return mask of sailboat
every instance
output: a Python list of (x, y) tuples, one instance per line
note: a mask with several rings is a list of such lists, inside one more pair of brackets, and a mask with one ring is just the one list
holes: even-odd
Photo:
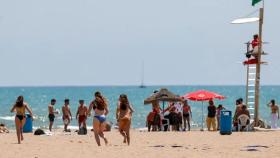
[(141, 83), (139, 87), (140, 88), (146, 88), (146, 86), (144, 84), (144, 63), (142, 60), (142, 70), (141, 79)]

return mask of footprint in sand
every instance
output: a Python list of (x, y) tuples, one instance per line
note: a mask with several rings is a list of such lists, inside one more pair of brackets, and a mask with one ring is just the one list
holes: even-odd
[(166, 147), (163, 145), (156, 145), (154, 146), (149, 146), (152, 147), (157, 147), (155, 148)]
[(270, 148), (268, 146), (258, 145), (248, 145), (250, 146), (246, 146), (245, 149), (241, 149), (241, 151), (261, 151), (256, 148)]
[(184, 146), (176, 145), (172, 145), (171, 147), (176, 148), (180, 148)]

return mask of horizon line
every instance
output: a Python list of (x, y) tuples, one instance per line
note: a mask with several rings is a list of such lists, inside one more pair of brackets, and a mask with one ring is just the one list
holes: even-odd
[[(0, 85), (0, 88), (15, 88), (30, 87), (34, 88), (39, 87), (37, 88), (44, 87), (140, 87), (140, 85), (128, 84), (130, 85), (115, 85), (111, 84), (113, 85), (6, 85)], [(166, 87), (172, 86), (176, 87), (177, 86), (247, 86), (244, 84), (189, 84), (191, 85), (184, 84), (165, 84), (167, 85), (161, 84), (158, 85), (156, 84), (152, 85), (143, 85), (146, 87), (161, 87), (168, 86)], [(264, 84), (260, 86), (280, 86), (280, 84)]]

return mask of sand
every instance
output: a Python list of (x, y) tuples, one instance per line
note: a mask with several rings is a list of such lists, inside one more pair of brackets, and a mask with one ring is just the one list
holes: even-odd
[(96, 144), (92, 132), (85, 136), (80, 136), (75, 133), (71, 133), (71, 135), (66, 135), (59, 131), (55, 131), (52, 136), (34, 136), (31, 134), (24, 134), (25, 139), (21, 144), (17, 144), (16, 136), (15, 133), (0, 134), (0, 158), (55, 158), (59, 157), (66, 158), (90, 158), (94, 157), (111, 158), (117, 158), (121, 157), (126, 158), (191, 158), (197, 157), (218, 158), (238, 158), (242, 157), (251, 158), (280, 157), (280, 131), (260, 132), (241, 132), (223, 136), (216, 132), (199, 131), (183, 132), (154, 132), (150, 133), (146, 132), (141, 132), (134, 130), (131, 132), (132, 140), (131, 145), (128, 146), (122, 143), (122, 138), (118, 132), (115, 130), (110, 132), (106, 132), (106, 136), (109, 141), (109, 145), (105, 146), (103, 141), (103, 146), (99, 147)]

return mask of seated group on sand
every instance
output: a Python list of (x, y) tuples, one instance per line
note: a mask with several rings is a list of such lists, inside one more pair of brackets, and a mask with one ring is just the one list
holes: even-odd
[[(148, 131), (165, 131), (169, 130), (176, 131), (186, 131), (186, 130), (190, 131), (191, 127), (190, 123), (192, 116), (191, 106), (188, 104), (188, 100), (186, 100), (182, 98), (182, 102), (170, 102), (167, 108), (163, 110), (159, 107), (159, 102), (155, 101), (156, 102), (152, 103), (153, 108), (152, 112), (149, 113), (147, 117), (147, 121)], [(207, 127), (210, 132), (211, 129), (215, 131), (218, 129), (219, 131), (220, 122), (219, 124), (220, 117), (220, 112), (225, 108), (221, 105), (219, 105), (217, 109), (212, 100), (210, 100), (209, 103), (208, 110), (208, 114), (206, 120)], [(216, 120), (217, 122), (218, 124), (216, 124)]]
[[(191, 126), (190, 125), (190, 120), (192, 116), (191, 106), (188, 103), (188, 101), (182, 98), (182, 102), (169, 102), (168, 106), (165, 110), (161, 109), (158, 101), (152, 102), (152, 111), (148, 115), (146, 121), (147, 126), (149, 131), (165, 131), (169, 130), (176, 131), (186, 131), (186, 130), (190, 131)], [(251, 116), (247, 106), (243, 104), (243, 100), (244, 99), (240, 98), (236, 100), (236, 109), (233, 116), (233, 123), (232, 125), (234, 130), (239, 131), (249, 130)], [(215, 131), (220, 130), (220, 124), (221, 110), (225, 109), (221, 104), (216, 107), (213, 100), (210, 100), (207, 109), (208, 111), (206, 119), (206, 123), (208, 131)], [(271, 102), (267, 105), (271, 108), (272, 128), (277, 128), (277, 121), (279, 118), (279, 112), (278, 107), (275, 103), (275, 100), (271, 100)]]
[(192, 113), (190, 105), (189, 105), (187, 100), (185, 100), (181, 102), (170, 102), (167, 108), (163, 110), (161, 109), (158, 101), (153, 102), (152, 105), (152, 112), (149, 113), (147, 117), (147, 123), (148, 131), (160, 131), (164, 130), (165, 131), (169, 130), (176, 131), (182, 130), (184, 131), (189, 130), (189, 132), (191, 127), (190, 124), (190, 118), (192, 117)]
[[(86, 128), (86, 121), (89, 116), (91, 116), (91, 111), (94, 110), (93, 121), (93, 130), (96, 142), (99, 147), (101, 145), (100, 138), (104, 140), (105, 144), (108, 144), (108, 140), (105, 136), (103, 131), (104, 131), (106, 124), (106, 117), (109, 112), (107, 99), (99, 92), (95, 92), (94, 97), (95, 97), (88, 107), (85, 105), (83, 100), (80, 99), (78, 109), (76, 115), (76, 119), (78, 120), (79, 128)], [(118, 105), (116, 111), (116, 118), (118, 122), (119, 126), (119, 132), (124, 138), (123, 142), (129, 145), (130, 143), (130, 135), (129, 133), (131, 122), (132, 113), (134, 112), (130, 103), (129, 102), (127, 95), (123, 94), (119, 98)], [(19, 145), (24, 139), (23, 136), (23, 132), (22, 130), (26, 120), (25, 110), (29, 111), (32, 121), (33, 119), (33, 114), (31, 109), (27, 103), (24, 100), (23, 96), (19, 96), (16, 101), (11, 110), (11, 111), (16, 113), (15, 121), (16, 127), (16, 131)], [(72, 115), (69, 104), (70, 104), (69, 99), (65, 99), (62, 108), (62, 117), (64, 125), (64, 130), (65, 132), (69, 131), (68, 126), (72, 119)], [(49, 114), (48, 116), (50, 121), (49, 130), (52, 131), (53, 122), (55, 121), (55, 117), (59, 112), (53, 109), (56, 103), (56, 99), (52, 99), (50, 105), (48, 106)]]

